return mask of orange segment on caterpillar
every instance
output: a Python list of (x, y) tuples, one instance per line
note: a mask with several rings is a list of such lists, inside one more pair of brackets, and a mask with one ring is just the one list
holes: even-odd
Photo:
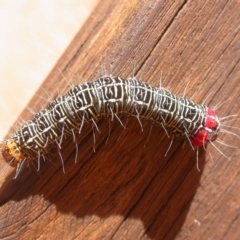
[[(220, 122), (213, 109), (197, 103), (185, 98), (176, 96), (162, 87), (158, 88), (154, 87), (147, 83), (139, 81), (134, 78), (126, 79), (119, 77), (108, 76), (97, 79), (97, 80), (73, 87), (68, 93), (51, 101), (48, 107), (35, 115), (33, 119), (27, 122), (7, 140), (3, 141), (2, 148), (2, 154), (8, 165), (12, 166), (17, 168), (15, 177), (17, 177), (25, 162), (38, 160), (38, 170), (40, 167), (40, 158), (45, 157), (49, 150), (55, 147), (59, 150), (64, 136), (73, 135), (75, 140), (75, 133), (80, 133), (83, 125), (90, 123), (97, 128), (96, 122), (102, 117), (116, 117), (121, 116), (136, 117), (141, 125), (140, 119), (148, 121), (155, 125), (159, 125), (174, 136), (182, 137), (189, 142), (193, 149), (206, 145), (217, 139), (220, 129)], [(63, 160), (60, 151), (59, 152), (63, 165)]]
[(15, 167), (24, 159), (27, 157), (18, 145), (16, 140), (12, 139), (8, 140), (3, 144), (2, 149), (2, 154), (4, 158), (9, 164), (10, 166)]

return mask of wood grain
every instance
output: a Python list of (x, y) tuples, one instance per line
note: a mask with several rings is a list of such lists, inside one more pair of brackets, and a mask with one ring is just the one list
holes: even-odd
[[(1, 177), (0, 200), (0, 239), (238, 239), (240, 232), (239, 228), (240, 200), (240, 164), (238, 160), (239, 150), (216, 143), (219, 149), (232, 160), (229, 161), (211, 145), (206, 152), (201, 148), (199, 161), (200, 173), (196, 167), (196, 154), (187, 143), (183, 146), (182, 139), (175, 139), (166, 157), (164, 156), (169, 146), (170, 142), (161, 128), (154, 127), (146, 146), (145, 145), (151, 126), (145, 122), (143, 133), (136, 119), (129, 120), (125, 131), (116, 119), (111, 125), (111, 134), (106, 145), (109, 130), (108, 119), (103, 119), (98, 124), (101, 134), (96, 133), (96, 153), (93, 152), (93, 136), (91, 126), (85, 128), (82, 134), (78, 136), (79, 155), (78, 162), (74, 164), (75, 154), (75, 145), (72, 139), (66, 139), (62, 147), (62, 154), (65, 160), (66, 174), (62, 172), (61, 162), (55, 148), (49, 162), (42, 162), (40, 173), (36, 173), (31, 164), (23, 170), (17, 180), (13, 180), (14, 172), (10, 167)], [(67, 92), (70, 87), (56, 68), (60, 68), (67, 79), (73, 79), (75, 84), (96, 78), (106, 73), (126, 77), (134, 75), (139, 79), (158, 87), (162, 71), (162, 84), (176, 94), (183, 95), (186, 86), (186, 96), (200, 102), (207, 98), (206, 103), (212, 107), (222, 101), (229, 100), (216, 111), (222, 117), (239, 113), (240, 35), (239, 26), (240, 3), (236, 1), (139, 1), (135, 0), (115, 1), (101, 1), (88, 20), (65, 52), (43, 84), (44, 89), (53, 97)], [(239, 138), (222, 132), (219, 139), (231, 145), (240, 146)], [(47, 102), (35, 95), (29, 104), (32, 109), (39, 110), (41, 105), (47, 106)], [(239, 117), (235, 117), (229, 125), (240, 127)], [(26, 109), (21, 116), (26, 120), (33, 117)], [(43, 96), (44, 91), (40, 88), (37, 94)], [(239, 134), (239, 129), (227, 129)]]

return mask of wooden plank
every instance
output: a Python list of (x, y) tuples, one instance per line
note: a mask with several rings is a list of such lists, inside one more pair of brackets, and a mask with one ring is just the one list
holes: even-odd
[[(30, 166), (24, 169), (18, 179), (13, 181), (14, 172), (10, 168), (1, 176), (0, 201), (1, 205), (0, 224), (0, 239), (196, 239), (238, 239), (240, 233), (239, 226), (239, 198), (239, 150), (216, 143), (219, 149), (232, 160), (229, 161), (211, 145), (206, 152), (201, 149), (199, 162), (200, 172), (196, 168), (196, 154), (187, 143), (183, 146), (182, 139), (175, 139), (166, 157), (164, 156), (171, 142), (161, 128), (154, 127), (146, 146), (144, 148), (151, 126), (145, 123), (143, 133), (136, 119), (129, 120), (125, 131), (116, 119), (111, 125), (111, 134), (106, 145), (109, 128), (107, 119), (97, 123), (101, 133), (96, 135), (96, 153), (93, 152), (93, 136), (91, 127), (86, 127), (78, 138), (79, 154), (75, 165), (75, 145), (71, 138), (65, 141), (62, 152), (66, 173), (62, 173), (62, 164), (55, 149), (52, 153), (51, 162), (42, 162), (39, 174)], [(106, 73), (125, 77), (134, 76), (158, 87), (162, 71), (162, 84), (173, 92), (182, 96), (187, 84), (186, 97), (192, 97), (198, 103), (207, 98), (206, 103), (212, 107), (227, 100), (217, 111), (220, 117), (238, 114), (240, 106), (239, 102), (240, 44), (239, 22), (240, 4), (236, 1), (141, 1), (131, 0), (129, 1), (105, 1), (100, 3), (56, 65), (62, 70), (67, 79), (72, 78), (75, 84), (96, 78)], [(55, 67), (43, 84), (44, 89), (53, 97), (67, 92), (70, 86)], [(231, 145), (239, 146), (239, 138), (222, 132), (219, 139)], [(39, 111), (39, 106), (49, 104), (35, 95), (28, 106)], [(227, 125), (240, 126), (239, 116)], [(26, 109), (22, 114), (25, 120), (33, 117)], [(237, 134), (240, 130), (223, 127)], [(43, 96), (44, 92), (40, 89), (37, 94)]]

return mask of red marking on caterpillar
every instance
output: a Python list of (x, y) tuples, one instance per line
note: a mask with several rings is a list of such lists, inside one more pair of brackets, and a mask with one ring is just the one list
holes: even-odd
[(206, 112), (207, 112), (204, 123), (203, 128), (198, 131), (195, 137), (192, 141), (192, 145), (195, 146), (201, 146), (205, 144), (206, 143), (210, 143), (208, 142), (216, 140), (217, 136), (217, 134), (215, 134), (210, 130), (217, 130), (217, 132), (219, 131), (218, 128), (220, 128), (220, 123), (218, 119), (218, 118), (213, 110), (209, 108), (207, 108)]
[[(62, 163), (64, 172), (63, 160), (60, 151), (62, 140), (65, 135), (72, 135), (74, 140), (76, 139), (75, 134), (81, 132), (83, 126), (90, 123), (98, 130), (96, 122), (102, 117), (116, 117), (123, 126), (124, 126), (118, 116), (136, 117), (142, 128), (141, 119), (146, 120), (156, 125), (163, 127), (167, 134), (170, 133), (174, 136), (178, 136), (183, 138), (189, 142), (193, 149), (197, 149), (197, 157), (198, 155), (198, 146), (206, 146), (209, 142), (221, 153), (226, 157), (212, 142), (216, 140), (220, 131), (220, 122), (213, 109), (207, 107), (201, 104), (197, 104), (190, 100), (183, 97), (179, 97), (173, 94), (162, 87), (156, 88), (147, 83), (139, 81), (134, 78), (128, 79), (123, 79), (119, 77), (108, 76), (97, 79), (97, 80), (73, 87), (67, 94), (52, 100), (47, 108), (35, 114), (34, 118), (26, 123), (8, 139), (2, 142), (2, 154), (7, 163), (5, 167), (11, 166), (16, 167), (16, 179), (25, 162), (38, 161), (38, 169), (40, 169), (40, 158), (45, 158), (51, 148), (57, 147)], [(76, 156), (78, 153), (78, 148), (76, 143)]]

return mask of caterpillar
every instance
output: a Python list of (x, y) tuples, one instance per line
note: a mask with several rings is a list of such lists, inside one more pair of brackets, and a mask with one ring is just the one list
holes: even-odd
[[(4, 158), (8, 166), (16, 167), (16, 178), (25, 162), (37, 161), (40, 169), (40, 158), (44, 157), (48, 154), (49, 150), (57, 146), (59, 151), (64, 136), (73, 135), (74, 139), (76, 133), (81, 133), (83, 125), (92, 124), (97, 128), (96, 122), (103, 117), (116, 117), (120, 121), (119, 116), (136, 117), (141, 125), (141, 119), (146, 120), (153, 124), (163, 127), (166, 132), (184, 139), (188, 141), (193, 148), (206, 145), (217, 139), (220, 129), (220, 122), (213, 109), (201, 104), (197, 104), (190, 100), (183, 97), (178, 97), (162, 87), (156, 88), (147, 83), (138, 80), (134, 78), (124, 79), (120, 77), (107, 76), (97, 79), (97, 80), (73, 87), (66, 95), (61, 96), (50, 102), (47, 108), (35, 114), (34, 118), (28, 121), (8, 139), (3, 141), (1, 151)], [(60, 153), (61, 160), (63, 165), (63, 160)]]

